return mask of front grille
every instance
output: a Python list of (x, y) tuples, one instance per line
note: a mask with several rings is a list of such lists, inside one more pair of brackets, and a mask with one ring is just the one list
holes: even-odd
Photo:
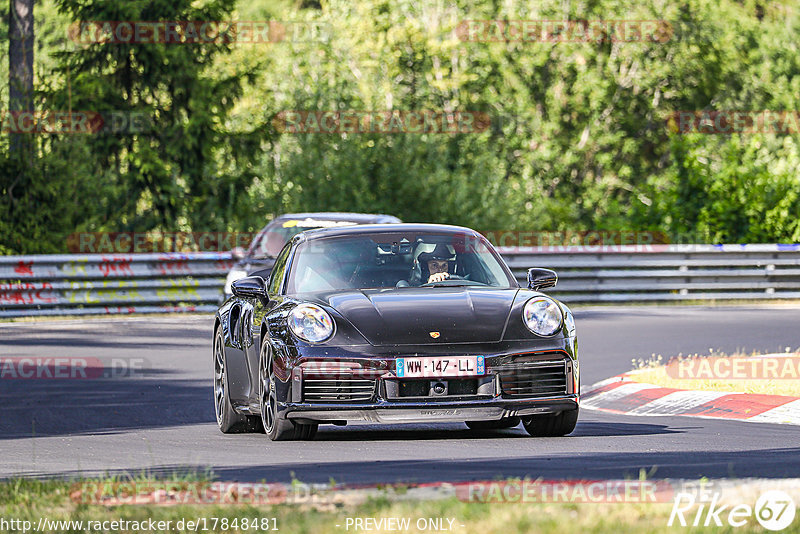
[[(478, 379), (473, 379), (443, 378), (444, 379), (404, 380), (399, 381), (399, 396), (402, 398), (424, 397), (429, 400), (446, 399), (456, 396), (472, 396), (477, 395), (478, 389)], [(446, 383), (448, 388), (447, 395), (443, 395), (439, 396), (430, 394), (431, 384), (434, 382), (442, 382)]]
[(448, 381), (448, 394), (456, 396), (461, 395), (473, 395), (477, 394), (477, 389), (478, 385), (476, 379), (452, 379)]
[(399, 397), (419, 397), (428, 396), (430, 387), (430, 380), (403, 380), (399, 382)]
[(555, 361), (535, 361), (507, 363), (495, 367), (491, 370), (499, 375), (502, 393), (509, 396), (542, 397), (554, 396), (567, 394), (567, 360), (559, 360)]
[(306, 378), (303, 382), (303, 398), (305, 402), (341, 402), (368, 401), (372, 399), (374, 394), (376, 381), (372, 379), (350, 379), (344, 378), (310, 379)]

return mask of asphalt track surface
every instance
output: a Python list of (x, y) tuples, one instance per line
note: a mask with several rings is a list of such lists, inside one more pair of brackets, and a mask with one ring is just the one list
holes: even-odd
[[(800, 477), (800, 426), (763, 424), (681, 417), (635, 417), (582, 410), (576, 431), (566, 438), (529, 438), (522, 428), (490, 432), (469, 431), (463, 424), (322, 426), (314, 442), (271, 442), (262, 434), (222, 435), (215, 425), (212, 400), (211, 317), (150, 317), (0, 324), (0, 356), (99, 358), (108, 366), (113, 359), (138, 362), (148, 369), (134, 377), (94, 380), (0, 380), (0, 479), (18, 476), (87, 476), (108, 473), (162, 475), (178, 470), (211, 468), (215, 476), (223, 480), (282, 482), (294, 476), (304, 482), (372, 483), (483, 480), (504, 477), (588, 479), (638, 477), (642, 469), (652, 478)], [(800, 346), (800, 307), (746, 308), (633, 307), (629, 308), (589, 308), (576, 310), (583, 385), (629, 370), (632, 358), (706, 351), (710, 349), (776, 351)]]

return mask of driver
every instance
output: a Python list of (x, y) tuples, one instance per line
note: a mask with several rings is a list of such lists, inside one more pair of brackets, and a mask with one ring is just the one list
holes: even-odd
[(451, 277), (449, 272), (451, 266), (455, 260), (455, 255), (451, 253), (446, 245), (440, 243), (436, 245), (434, 250), (427, 253), (421, 253), (418, 257), (418, 261), (422, 271), (422, 280), (426, 280), (426, 270), (427, 272), (427, 283), (441, 282)]

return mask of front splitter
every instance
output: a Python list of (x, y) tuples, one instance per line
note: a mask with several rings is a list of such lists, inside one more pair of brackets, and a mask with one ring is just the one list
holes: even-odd
[(294, 420), (325, 421), (365, 421), (377, 423), (412, 423), (482, 421), (497, 420), (510, 417), (555, 414), (578, 407), (577, 398), (539, 400), (533, 403), (529, 402), (518, 406), (501, 404), (488, 406), (452, 405), (432, 405), (409, 407), (398, 406), (386, 407), (361, 407), (357, 408), (345, 407), (338, 409), (334, 407), (306, 407), (288, 412), (287, 417)]

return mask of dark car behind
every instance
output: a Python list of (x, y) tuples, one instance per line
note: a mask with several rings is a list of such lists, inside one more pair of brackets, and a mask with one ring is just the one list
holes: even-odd
[(247, 251), (234, 251), (234, 258), (236, 262), (227, 275), (226, 282), (224, 288), (223, 301), (231, 296), (231, 285), (233, 281), (251, 275), (257, 275), (267, 279), (274, 263), (277, 255), (283, 247), (293, 236), (302, 231), (317, 228), (369, 224), (399, 223), (403, 221), (391, 215), (338, 212), (311, 212), (309, 213), (293, 213), (281, 215), (275, 218), (258, 233), (249, 246)]

